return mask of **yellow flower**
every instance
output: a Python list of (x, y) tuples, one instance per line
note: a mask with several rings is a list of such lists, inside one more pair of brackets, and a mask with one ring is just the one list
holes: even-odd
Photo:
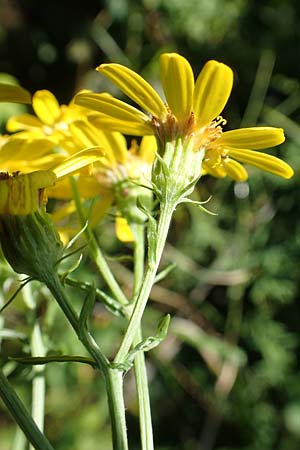
[(247, 171), (238, 161), (252, 165), (285, 178), (290, 178), (293, 174), (293, 169), (279, 158), (256, 151), (281, 144), (285, 139), (282, 129), (267, 127), (247, 128), (223, 132), (222, 126), (227, 122), (220, 116), (230, 95), (233, 83), (233, 72), (227, 65), (213, 60), (206, 62), (195, 82), (191, 66), (185, 58), (175, 53), (165, 53), (160, 56), (160, 75), (166, 100), (166, 104), (151, 85), (139, 75), (127, 67), (117, 64), (102, 64), (96, 69), (111, 80), (129, 97), (143, 109), (146, 113), (106, 94), (82, 93), (76, 96), (74, 103), (98, 111), (98, 121), (111, 129), (134, 135), (149, 135), (153, 134), (157, 137), (160, 148), (164, 149), (167, 142), (173, 142), (180, 137), (185, 142), (193, 142), (194, 151), (204, 151), (203, 167), (205, 172), (217, 176), (228, 176), (239, 181), (247, 179)]
[(37, 210), (42, 206), (44, 199), (43, 194), (45, 188), (54, 185), (56, 181), (56, 175), (50, 171), (37, 171), (26, 175), (17, 173), (10, 174), (6, 172), (0, 172), (0, 214), (23, 215), (27, 215)]
[(59, 105), (57, 100), (53, 94), (46, 90), (42, 90), (35, 93), (32, 100), (32, 105), (36, 115), (30, 114), (23, 114), (16, 116), (10, 118), (7, 123), (7, 129), (15, 134), (0, 136), (0, 165), (1, 171), (8, 172), (14, 172), (19, 171), (23, 173), (29, 173), (38, 170), (50, 170), (62, 162), (68, 157), (84, 149), (84, 147), (75, 145), (71, 138), (71, 134), (69, 130), (69, 124), (80, 117), (86, 116), (86, 110), (76, 105), (71, 101), (69, 105)]
[(18, 137), (13, 136), (0, 136), (0, 165), (1, 171), (8, 172), (14, 172), (19, 171), (23, 173), (27, 173), (39, 170), (44, 170), (51, 169), (53, 166), (66, 159), (66, 154), (56, 152), (52, 152), (54, 145), (53, 141), (47, 138), (28, 138), (22, 137), (19, 133)]
[(87, 114), (82, 108), (74, 104), (73, 100), (67, 105), (60, 105), (54, 95), (49, 90), (39, 90), (32, 96), (32, 106), (36, 115), (27, 113), (11, 117), (7, 123), (7, 130), (12, 133), (18, 132), (11, 137), (19, 139), (25, 139), (31, 142), (37, 139), (47, 139), (53, 142), (53, 145), (61, 145), (63, 148), (65, 140), (70, 136), (68, 127), (71, 122)]
[[(75, 145), (79, 147), (91, 147), (101, 145), (105, 154), (93, 167), (91, 174), (78, 177), (78, 186), (80, 194), (83, 198), (96, 198), (93, 207), (93, 212), (91, 220), (92, 225), (96, 224), (106, 213), (113, 204), (117, 207), (116, 228), (116, 234), (121, 241), (133, 241), (133, 235), (127, 223), (143, 222), (145, 218), (144, 214), (136, 207), (137, 196), (142, 202), (142, 199), (151, 199), (151, 190), (140, 185), (151, 187), (150, 183), (152, 163), (154, 159), (156, 148), (156, 142), (154, 137), (150, 136), (143, 138), (139, 147), (134, 141), (128, 151), (126, 141), (123, 135), (117, 132), (107, 132), (97, 129), (87, 121), (79, 120), (70, 124), (70, 130)], [(68, 182), (49, 190), (48, 195), (57, 198), (71, 198), (72, 194)], [(59, 210), (56, 217), (60, 217)]]
[(0, 172), (0, 215), (16, 215), (20, 216), (32, 214), (43, 206), (47, 200), (44, 194), (45, 189), (55, 185), (57, 182), (65, 177), (78, 172), (82, 168), (99, 160), (103, 154), (99, 148), (94, 148), (79, 152), (71, 157), (66, 159), (51, 170), (41, 170), (30, 173), (23, 174), (18, 171), (12, 173), (4, 172)]

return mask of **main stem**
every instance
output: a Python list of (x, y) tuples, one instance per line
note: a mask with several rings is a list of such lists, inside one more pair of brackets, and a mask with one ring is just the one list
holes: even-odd
[[(134, 361), (134, 366), (137, 389), (139, 408), (139, 416), (142, 450), (154, 450), (153, 433), (149, 389), (146, 365), (144, 352), (138, 352)], [(144, 229), (144, 225), (135, 225), (134, 228), (135, 243), (134, 248), (134, 275), (133, 298), (136, 299), (142, 284), (144, 271), (144, 253), (145, 248)], [(140, 343), (142, 339), (142, 329), (140, 325), (132, 343), (134, 346)]]
[(79, 339), (96, 362), (98, 367), (105, 379), (107, 395), (112, 427), (113, 446), (114, 450), (128, 450), (127, 432), (125, 418), (125, 407), (123, 395), (123, 373), (115, 369), (111, 369), (108, 359), (104, 355), (87, 329), (84, 333), (80, 330), (78, 316), (71, 306), (61, 285), (59, 278), (57, 276), (48, 287), (58, 302), (77, 335)]
[(123, 372), (119, 371), (115, 369), (109, 369), (105, 374), (106, 389), (108, 398), (108, 402), (110, 414), (112, 431), (113, 449), (116, 450), (128, 450), (128, 444), (126, 423), (125, 408), (123, 393)]
[(175, 209), (176, 205), (175, 199), (171, 197), (172, 198), (165, 198), (161, 204), (161, 211), (157, 228), (157, 239), (154, 254), (148, 258), (148, 265), (146, 273), (130, 319), (128, 327), (119, 350), (114, 361), (116, 363), (120, 363), (124, 362), (140, 326), (141, 321), (145, 307), (147, 303), (154, 282), (166, 241), (169, 228), (173, 213)]

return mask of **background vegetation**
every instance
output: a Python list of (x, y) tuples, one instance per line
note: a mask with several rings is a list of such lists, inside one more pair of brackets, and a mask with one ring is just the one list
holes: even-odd
[[(94, 69), (100, 62), (111, 61), (126, 64), (140, 72), (159, 89), (158, 56), (162, 51), (176, 51), (188, 58), (197, 74), (206, 59), (222, 60), (235, 70), (235, 82), (232, 96), (224, 115), (228, 120), (228, 129), (259, 124), (285, 127), (287, 141), (276, 152), (295, 168), (295, 177), (288, 182), (251, 168), (249, 183), (234, 183), (228, 180), (202, 179), (195, 196), (205, 199), (212, 195), (208, 208), (218, 215), (212, 216), (187, 207), (178, 208), (163, 263), (176, 262), (176, 268), (165, 280), (153, 289), (151, 303), (144, 321), (145, 328), (151, 333), (162, 314), (168, 311), (174, 316), (168, 338), (159, 348), (148, 355), (156, 446), (157, 450), (297, 450), (300, 443), (300, 308), (299, 304), (300, 216), (299, 172), (300, 164), (300, 66), (298, 62), (300, 50), (300, 3), (296, 0), (251, 0), (126, 0), (99, 1), (93, 0), (2, 0), (0, 6), (0, 64), (1, 80), (13, 76), (31, 92), (45, 88), (53, 91), (61, 102), (68, 102), (77, 90), (84, 87), (99, 91), (113, 88)], [(102, 380), (96, 377), (89, 367), (72, 364), (49, 364), (47, 368), (46, 431), (56, 450), (79, 450), (110, 449), (109, 424)], [(8, 357), (28, 354), (32, 315), (24, 294), (19, 296), (1, 317), (1, 365), (22, 396), (29, 402), (32, 370), (10, 361)], [(32, 292), (38, 302), (48, 352), (78, 354), (81, 350), (46, 291), (36, 284)], [(99, 304), (94, 313), (94, 326), (99, 340), (109, 354), (114, 354), (122, 323)], [(0, 403), (0, 450), (24, 450), (24, 441)], [(126, 394), (131, 450), (138, 450), (137, 406), (131, 375), (126, 378)], [(125, 249), (115, 239), (112, 225), (108, 219), (98, 230), (106, 253), (118, 257)], [(1, 262), (2, 301), (6, 301), (18, 286), (9, 268)], [(111, 263), (125, 290), (131, 285), (130, 262), (122, 263), (115, 257)], [(80, 279), (98, 277), (86, 257), (77, 274)], [(2, 105), (0, 115), (3, 128), (7, 115), (22, 110), (20, 106)], [(128, 246), (125, 251), (129, 256), (132, 250)]]

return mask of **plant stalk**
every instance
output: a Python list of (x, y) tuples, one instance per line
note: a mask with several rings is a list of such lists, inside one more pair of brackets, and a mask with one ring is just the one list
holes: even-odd
[(129, 323), (128, 327), (118, 352), (114, 361), (116, 363), (123, 363), (125, 360), (140, 326), (141, 320), (153, 285), (164, 248), (172, 216), (176, 206), (176, 202), (174, 198), (170, 198), (166, 197), (161, 204), (161, 211), (157, 227), (157, 239), (155, 248), (152, 255), (149, 255), (148, 260), (148, 265), (143, 282), (136, 301)]
[[(146, 365), (145, 356), (144, 352), (137, 352), (134, 362), (134, 367), (136, 382), (139, 407), (139, 418), (142, 450), (154, 450), (153, 433), (149, 389)], [(133, 298), (136, 299), (142, 284), (144, 272), (145, 241), (144, 236), (144, 225), (137, 224), (132, 226), (135, 238), (134, 249), (134, 275)], [(142, 329), (140, 325), (132, 343), (134, 346), (140, 343), (142, 339)]]
[(0, 395), (4, 403), (17, 423), (24, 433), (28, 440), (36, 450), (54, 450), (54, 449), (48, 440), (43, 434), (40, 430), (37, 425), (32, 418), (21, 400), (16, 393), (0, 369)]
[(101, 351), (94, 339), (86, 327), (81, 328), (79, 325), (79, 319), (77, 314), (71, 306), (65, 294), (58, 277), (48, 287), (58, 302), (81, 342), (96, 362), (98, 367), (105, 379), (108, 402), (111, 420), (113, 444), (114, 450), (128, 450), (127, 432), (125, 418), (125, 408), (123, 394), (123, 372), (110, 368), (110, 364), (108, 360)]

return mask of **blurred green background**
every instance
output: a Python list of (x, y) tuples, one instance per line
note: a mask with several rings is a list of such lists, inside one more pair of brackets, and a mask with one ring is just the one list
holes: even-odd
[[(68, 102), (78, 89), (108, 90), (119, 95), (105, 79), (94, 70), (99, 63), (113, 61), (135, 68), (159, 90), (158, 55), (164, 51), (178, 51), (189, 60), (196, 74), (207, 59), (217, 59), (231, 66), (236, 74), (233, 92), (224, 114), (228, 122), (227, 129), (263, 124), (284, 127), (287, 141), (273, 152), (291, 164), (295, 170), (294, 178), (287, 181), (249, 168), (250, 182), (241, 183), (204, 177), (194, 195), (200, 199), (212, 198), (207, 207), (218, 215), (208, 215), (190, 207), (177, 208), (163, 263), (176, 262), (176, 269), (154, 289), (144, 323), (147, 334), (153, 333), (158, 320), (166, 312), (172, 313), (172, 323), (168, 338), (159, 348), (147, 355), (152, 403), (156, 450), (298, 450), (300, 443), (300, 308), (299, 304), (300, 220), (299, 170), (300, 166), (300, 3), (296, 0), (142, 0), (115, 0), (103, 2), (94, 0), (0, 0), (0, 70), (2, 79), (12, 76), (31, 92), (45, 88), (54, 92), (60, 102)], [(46, 433), (57, 450), (111, 450), (110, 433), (103, 382), (88, 366), (55, 363), (47, 365)], [(9, 357), (28, 354), (32, 322), (32, 315), (21, 293), (0, 318), (1, 364), (13, 385), (29, 405), (32, 370), (10, 361)], [(33, 290), (49, 353), (80, 354), (82, 350), (46, 291), (36, 284)], [(119, 341), (123, 321), (113, 316), (99, 304), (95, 309), (93, 326), (98, 340), (109, 355), (113, 355)], [(0, 450), (23, 450), (27, 446), (0, 402)], [(125, 384), (131, 450), (139, 450), (137, 410), (133, 376), (128, 374)], [(115, 256), (132, 253), (130, 246), (125, 248), (115, 240), (112, 223), (108, 220), (98, 230), (106, 253)], [(18, 286), (9, 268), (1, 262), (1, 301), (6, 301)], [(112, 260), (111, 265), (126, 290), (131, 282), (130, 264)], [(87, 257), (77, 273), (80, 279), (95, 279), (98, 285), (104, 287)], [(17, 105), (2, 105), (0, 111), (2, 128), (8, 116), (24, 108)]]

